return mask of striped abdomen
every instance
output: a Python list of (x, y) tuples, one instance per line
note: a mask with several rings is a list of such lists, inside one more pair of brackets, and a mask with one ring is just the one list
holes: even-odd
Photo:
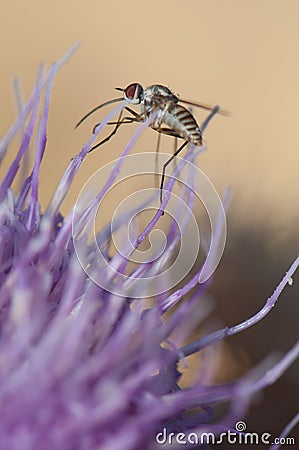
[(191, 113), (187, 109), (180, 105), (175, 103), (168, 107), (162, 114), (162, 122), (179, 135), (184, 139), (192, 144), (199, 146), (202, 145), (202, 137), (200, 129), (196, 121)]

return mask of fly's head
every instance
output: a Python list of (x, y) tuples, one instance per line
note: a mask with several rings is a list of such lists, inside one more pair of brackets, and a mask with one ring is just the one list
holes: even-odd
[(138, 83), (133, 83), (124, 88), (116, 88), (116, 90), (119, 90), (123, 92), (124, 99), (128, 101), (129, 103), (134, 104), (139, 104), (142, 102), (143, 98), (143, 87)]
[(164, 110), (166, 106), (172, 103), (177, 103), (180, 99), (174, 95), (170, 89), (165, 86), (156, 84), (150, 86), (145, 89), (138, 83), (133, 83), (124, 88), (115, 88), (123, 92), (124, 99), (130, 103), (135, 105), (140, 104), (143, 117), (147, 117), (155, 110)]

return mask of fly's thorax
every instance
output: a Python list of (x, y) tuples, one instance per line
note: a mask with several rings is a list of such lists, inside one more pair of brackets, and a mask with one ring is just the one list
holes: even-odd
[(163, 110), (170, 104), (178, 102), (179, 99), (172, 93), (170, 89), (164, 86), (160, 85), (151, 85), (145, 89), (143, 93), (143, 97), (141, 105), (141, 110), (144, 115), (147, 116), (154, 110)]
[(155, 97), (159, 98), (164, 97), (168, 99), (171, 97), (175, 97), (171, 90), (168, 88), (164, 86), (160, 85), (151, 85), (145, 89), (143, 94), (145, 98), (150, 98)]

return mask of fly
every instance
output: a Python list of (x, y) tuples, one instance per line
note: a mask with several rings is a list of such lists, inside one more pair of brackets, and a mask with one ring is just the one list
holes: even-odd
[[(163, 166), (160, 188), (160, 199), (161, 203), (165, 177), (166, 168), (183, 149), (189, 143), (196, 146), (202, 146), (202, 134), (199, 126), (196, 120), (189, 110), (179, 103), (183, 103), (211, 111), (215, 108), (207, 104), (195, 102), (180, 98), (173, 93), (170, 89), (162, 85), (151, 85), (145, 89), (138, 83), (133, 83), (124, 88), (116, 88), (116, 90), (123, 92), (123, 97), (110, 100), (96, 107), (85, 115), (77, 124), (76, 128), (89, 116), (99, 109), (109, 104), (121, 101), (126, 100), (133, 105), (140, 105), (141, 113), (139, 114), (129, 107), (123, 108), (131, 115), (123, 117), (123, 109), (120, 113), (117, 121), (108, 123), (116, 126), (107, 137), (91, 148), (91, 151), (105, 143), (114, 135), (122, 124), (137, 122), (144, 122), (152, 113), (156, 113), (155, 119), (150, 127), (159, 133), (169, 135), (178, 138), (183, 139), (184, 143), (180, 146), (166, 162)], [(220, 108), (217, 112), (223, 115), (228, 115), (228, 113)]]

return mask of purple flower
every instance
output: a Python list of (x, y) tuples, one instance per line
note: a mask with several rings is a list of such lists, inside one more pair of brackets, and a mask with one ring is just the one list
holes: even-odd
[[(48, 206), (44, 209), (39, 202), (40, 167), (46, 147), (47, 122), (51, 88), (57, 72), (70, 56), (70, 52), (46, 73), (40, 72), (32, 93), (14, 124), (0, 143), (0, 154), (3, 159), (16, 133), (22, 133), (20, 147), (0, 186), (0, 384), (0, 449), (20, 450), (75, 449), (129, 450), (161, 448), (165, 437), (166, 446), (172, 436), (173, 449), (182, 447), (179, 440), (188, 439), (185, 448), (192, 447), (196, 434), (199, 440), (203, 433), (213, 433), (217, 437), (228, 430), (233, 431), (236, 423), (244, 418), (250, 400), (255, 392), (276, 381), (299, 355), (298, 343), (279, 360), (268, 362), (235, 382), (216, 386), (208, 384), (204, 366), (191, 387), (180, 387), (179, 363), (187, 364), (189, 355), (196, 353), (227, 337), (250, 327), (268, 314), (295, 271), (299, 263), (297, 259), (260, 312), (239, 325), (217, 331), (187, 345), (186, 341), (195, 326), (207, 316), (207, 308), (198, 306), (209, 282), (204, 273), (212, 273), (222, 253), (223, 216), (217, 218), (213, 241), (208, 250), (209, 264), (202, 266), (179, 287), (175, 287), (168, 273), (158, 278), (159, 273), (169, 266), (179, 240), (178, 229), (173, 221), (166, 234), (167, 246), (158, 259), (155, 251), (147, 262), (136, 262), (133, 268), (128, 267), (129, 258), (150, 233), (171, 201), (171, 193), (178, 173), (197, 156), (195, 149), (189, 151), (185, 159), (180, 161), (166, 186), (162, 205), (141, 234), (136, 231), (130, 245), (124, 231), (134, 208), (119, 215), (112, 231), (110, 225), (97, 232), (94, 243), (88, 240), (90, 220), (101, 201), (116, 179), (139, 135), (150, 122), (140, 125), (99, 191), (84, 203), (79, 203), (64, 219), (60, 213), (60, 207), (83, 160), (94, 143), (100, 131), (126, 103), (120, 103), (95, 130), (90, 140), (69, 164)], [(184, 189), (181, 196), (187, 207), (183, 215), (178, 203), (173, 210), (184, 232), (193, 213), (194, 192)], [(35, 148), (33, 170), (17, 191), (12, 185), (30, 146)], [(223, 418), (215, 420), (212, 407), (224, 401), (229, 406)], [(120, 252), (112, 253), (109, 245), (113, 232), (120, 232)], [(195, 185), (196, 174), (189, 164), (189, 182), (191, 187)], [(152, 298), (151, 306), (144, 306), (147, 291)], [(151, 197), (143, 199), (146, 206)], [(155, 285), (155, 295), (150, 291)]]

